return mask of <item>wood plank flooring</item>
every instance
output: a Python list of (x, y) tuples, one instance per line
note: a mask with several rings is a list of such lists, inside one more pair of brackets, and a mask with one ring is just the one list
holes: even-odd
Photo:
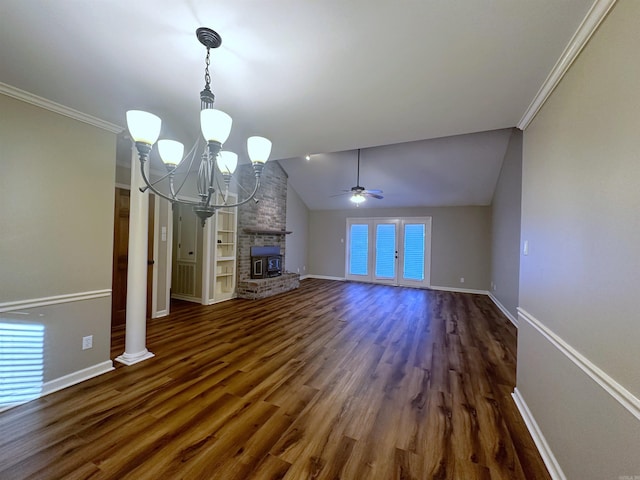
[[(0, 414), (0, 479), (341, 479), (345, 480), (430, 479), (550, 479), (510, 395), (515, 383), (516, 330), (486, 296), (321, 280), (304, 280), (298, 290), (263, 300), (235, 300), (208, 307), (184, 303), (174, 303), (171, 316), (149, 322), (147, 346), (157, 356), (129, 368), (118, 364), (114, 371)], [(114, 332), (113, 357), (123, 352), (123, 331)]]

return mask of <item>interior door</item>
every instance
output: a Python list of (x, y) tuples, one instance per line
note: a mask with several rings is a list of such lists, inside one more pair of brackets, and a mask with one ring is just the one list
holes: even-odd
[(128, 262), (129, 215), (130, 195), (130, 191), (125, 189), (115, 188), (114, 225), (113, 260), (112, 271), (112, 309), (111, 322), (112, 328), (123, 326), (126, 320), (127, 274)]

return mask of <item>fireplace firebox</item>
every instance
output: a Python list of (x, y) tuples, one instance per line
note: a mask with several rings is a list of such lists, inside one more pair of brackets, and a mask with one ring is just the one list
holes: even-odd
[(280, 253), (280, 247), (276, 246), (251, 246), (251, 278), (254, 279), (267, 278), (279, 276), (282, 274), (282, 256)]

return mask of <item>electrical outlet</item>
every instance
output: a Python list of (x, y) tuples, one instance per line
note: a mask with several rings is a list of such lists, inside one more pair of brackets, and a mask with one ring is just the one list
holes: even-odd
[(92, 347), (93, 337), (94, 336), (91, 335), (83, 337), (82, 342), (82, 349), (84, 350), (93, 348)]
[(460, 277), (460, 283), (464, 283), (465, 281), (464, 277)]

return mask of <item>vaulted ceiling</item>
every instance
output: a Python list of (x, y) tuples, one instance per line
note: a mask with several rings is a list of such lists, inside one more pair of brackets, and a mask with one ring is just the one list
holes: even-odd
[(195, 38), (196, 27), (209, 26), (220, 33), (224, 43), (211, 54), (211, 78), (217, 106), (235, 119), (231, 137), (224, 146), (246, 158), (245, 138), (256, 133), (273, 139), (273, 155), (290, 175), (290, 183), (311, 209), (350, 207), (347, 198), (330, 196), (355, 185), (356, 148), (362, 148), (361, 185), (385, 190), (385, 200), (376, 201), (379, 207), (393, 206), (489, 204), (510, 132), (519, 121), (590, 8), (593, 0), (328, 0), (320, 1), (280, 0), (260, 1), (238, 0), (123, 0), (97, 1), (75, 0), (3, 0), (0, 4), (0, 82), (119, 125), (124, 125), (126, 109), (146, 109), (163, 117), (162, 137), (175, 138), (190, 146), (199, 134), (198, 95), (203, 86), (205, 48)]

